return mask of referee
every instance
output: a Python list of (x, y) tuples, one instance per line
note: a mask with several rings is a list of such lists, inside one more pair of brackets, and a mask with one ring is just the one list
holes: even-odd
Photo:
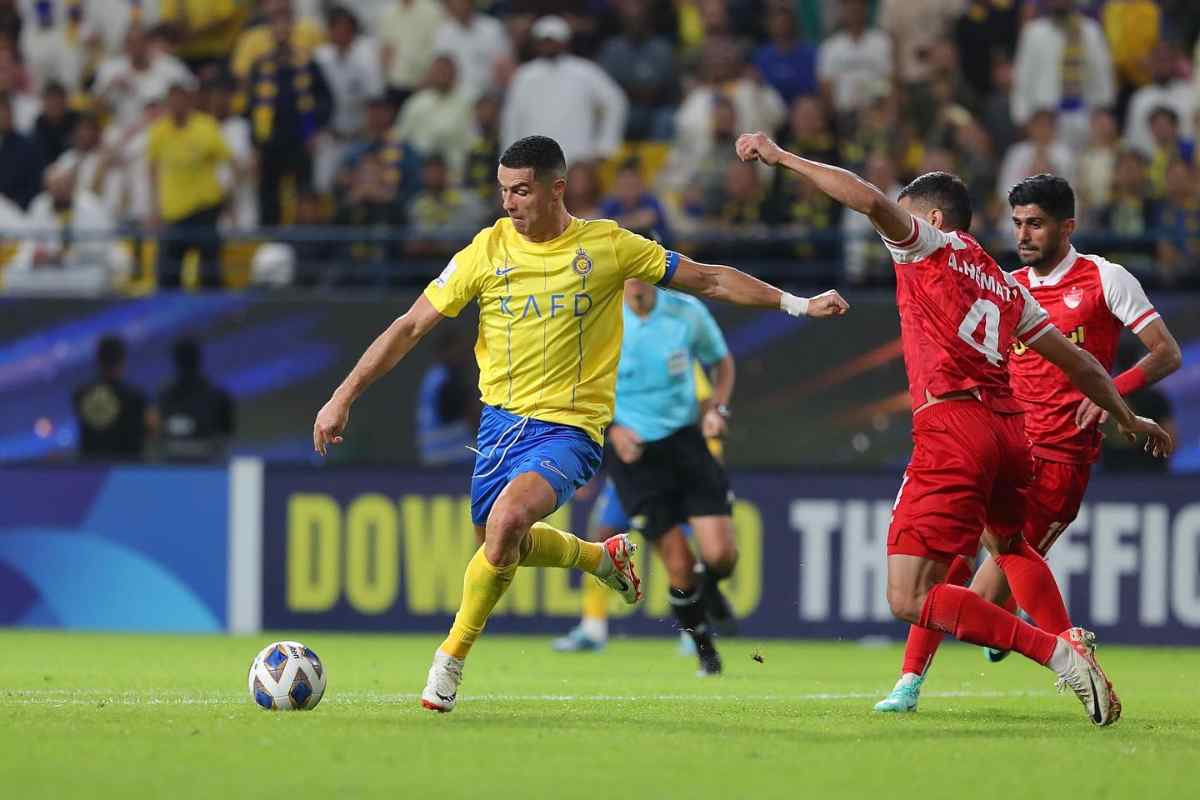
[[(680, 627), (691, 635), (696, 645), (701, 675), (718, 675), (722, 670), (705, 611), (705, 584), (715, 593), (717, 582), (731, 574), (737, 559), (731, 516), (732, 495), (724, 469), (709, 451), (704, 437), (720, 437), (725, 433), (735, 372), (734, 360), (714, 319), (700, 300), (629, 279), (624, 290), (624, 333), (617, 379), (614, 424), (609, 428), (606, 457), (610, 475), (634, 528), (654, 545), (669, 576), (671, 603)], [(702, 416), (696, 401), (693, 359), (715, 372), (713, 395)], [(705, 568), (698, 577), (694, 555), (679, 526), (690, 522)]]

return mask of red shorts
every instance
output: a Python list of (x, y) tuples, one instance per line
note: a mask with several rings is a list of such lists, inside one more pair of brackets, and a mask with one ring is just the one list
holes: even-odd
[(1056, 540), (1077, 515), (1090, 479), (1091, 464), (1064, 463), (1034, 458), (1034, 483), (1026, 497), (1026, 517), (1023, 529), (1024, 538), (1044, 557)]
[(1022, 414), (998, 415), (976, 400), (948, 400), (926, 408), (914, 417), (913, 432), (914, 450), (895, 503), (888, 538), (888, 555), (913, 555), (949, 563), (958, 554), (972, 559), (977, 555), (984, 526), (1000, 537), (1020, 535), (1025, 517), (1025, 497), (1032, 480), (1033, 463), (1025, 435)]

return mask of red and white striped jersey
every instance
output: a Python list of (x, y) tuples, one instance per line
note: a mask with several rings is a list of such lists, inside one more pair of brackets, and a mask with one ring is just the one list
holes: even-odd
[[(1108, 371), (1112, 369), (1122, 328), (1128, 328), (1136, 335), (1159, 316), (1137, 279), (1123, 267), (1093, 255), (1079, 255), (1073, 246), (1062, 261), (1043, 278), (1027, 266), (1012, 273), (1047, 312), (1052, 323), (1069, 339), (1092, 354)], [(1026, 428), (1036, 456), (1050, 460), (1069, 463), (1091, 463), (1098, 457), (1101, 437), (1098, 429), (1081, 430), (1075, 426), (1075, 412), (1083, 397), (1062, 372), (1036, 353), (1029, 352), (1018, 342), (1013, 345), (1013, 357), (1010, 368), (1014, 394), (1026, 410)]]
[(1000, 413), (1021, 413), (1023, 407), (1014, 399), (1006, 360), (1014, 340), (1028, 344), (1049, 330), (1049, 318), (1025, 288), (1002, 270), (976, 240), (964, 232), (944, 232), (913, 216), (912, 234), (903, 242), (884, 241), (893, 256), (897, 278), (897, 303), (900, 315), (902, 346), (914, 410), (927, 402), (926, 392), (936, 397), (957, 391), (975, 391), (986, 405)]

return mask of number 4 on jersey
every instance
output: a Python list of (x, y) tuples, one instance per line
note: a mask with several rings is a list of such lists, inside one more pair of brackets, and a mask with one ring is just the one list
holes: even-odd
[[(1003, 357), (999, 351), (999, 326), (1001, 314), (999, 307), (992, 301), (987, 299), (977, 299), (968, 311), (958, 328), (958, 335), (974, 349), (984, 355), (991, 364), (998, 365), (1002, 363)], [(975, 337), (981, 321), (983, 325), (983, 335), (982, 342)]]

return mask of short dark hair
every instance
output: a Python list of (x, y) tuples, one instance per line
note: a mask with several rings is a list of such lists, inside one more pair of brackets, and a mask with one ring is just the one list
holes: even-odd
[(973, 213), (970, 196), (964, 183), (958, 176), (942, 171), (935, 171), (917, 177), (900, 192), (899, 199), (909, 197), (916, 201), (924, 202), (942, 211), (948, 227), (952, 230), (966, 230), (970, 227)]
[(348, 22), (357, 34), (361, 31), (359, 20), (357, 16), (349, 7), (342, 5), (334, 5), (327, 10), (326, 15), (326, 23), (327, 27), (332, 27), (336, 22), (341, 21)]
[(1075, 218), (1075, 194), (1069, 182), (1061, 177), (1049, 174), (1040, 174), (1035, 176), (1026, 177), (1013, 186), (1008, 193), (1008, 200), (1011, 208), (1023, 205), (1037, 205), (1048, 215), (1058, 221)]
[(566, 159), (561, 147), (554, 139), (545, 136), (535, 135), (522, 138), (513, 143), (505, 150), (500, 159), (500, 165), (512, 169), (533, 168), (535, 179), (542, 180), (548, 177), (554, 179), (566, 176)]
[(123, 339), (115, 335), (107, 335), (100, 339), (97, 349), (97, 359), (101, 369), (112, 370), (123, 365), (126, 355), (126, 347)]
[(1180, 116), (1176, 110), (1168, 106), (1162, 105), (1153, 108), (1147, 117), (1147, 122), (1153, 122), (1157, 117), (1166, 116), (1172, 124), (1176, 126), (1180, 125)]
[(174, 344), (172, 351), (172, 356), (176, 369), (182, 373), (194, 373), (198, 371), (201, 363), (201, 353), (199, 345), (196, 340), (184, 337), (177, 340)]

